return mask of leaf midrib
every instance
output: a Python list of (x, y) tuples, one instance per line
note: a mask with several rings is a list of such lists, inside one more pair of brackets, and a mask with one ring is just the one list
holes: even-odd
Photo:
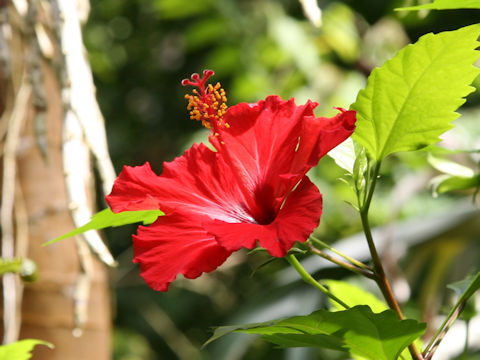
[[(384, 153), (388, 143), (389, 143), (391, 138), (394, 133), (397, 126), (399, 122), (398, 120), (404, 112), (407, 101), (410, 98), (411, 94), (416, 88), (420, 82), (420, 81), (435, 62), (443, 55), (443, 51), (439, 51), (437, 55), (432, 59), (428, 66), (424, 69), (422, 73), (417, 79), (412, 87), (408, 90), (400, 109), (397, 115), (394, 119), (392, 126), (389, 133), (388, 132), (387, 138), (383, 145), (380, 153), (377, 157), (378, 161), (386, 156)], [(452, 43), (449, 40), (449, 43), (444, 45), (442, 48), (443, 49)], [(372, 121), (373, 119), (373, 102), (372, 100)], [(405, 51), (402, 55), (402, 62), (405, 56)], [(378, 142), (378, 133), (376, 132), (377, 144)], [(402, 74), (406, 74), (405, 73), (402, 66)], [(404, 50), (412, 50), (408, 48)], [(388, 72), (391, 72), (390, 68)], [(376, 123), (373, 120), (372, 123)]]

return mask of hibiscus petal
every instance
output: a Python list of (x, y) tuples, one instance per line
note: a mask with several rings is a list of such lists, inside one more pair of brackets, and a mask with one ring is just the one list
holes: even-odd
[[(277, 96), (271, 96), (255, 104), (239, 104), (229, 108), (223, 119), (230, 126), (218, 130), (219, 136), (211, 136), (210, 141), (224, 157), (245, 185), (250, 191), (255, 192), (260, 184), (271, 184), (275, 191), (274, 197), (281, 197), (287, 195), (309, 169), (316, 165), (319, 159), (331, 149), (342, 142), (353, 133), (355, 121), (355, 112), (342, 110), (340, 114), (332, 118), (316, 118), (313, 111), (317, 104), (309, 101), (305, 105), (299, 106), (295, 105), (294, 99), (285, 101)], [(287, 176), (290, 180), (284, 181)]]
[(153, 172), (148, 162), (143, 165), (135, 167), (124, 166), (123, 170), (115, 181), (114, 186), (111, 193), (106, 196), (106, 200), (113, 212), (141, 210), (150, 210), (159, 209), (158, 201), (151, 194), (156, 192), (157, 183), (156, 182), (158, 176)]
[(317, 105), (309, 101), (306, 105), (297, 107), (293, 100), (285, 101), (276, 96), (271, 96), (254, 104), (242, 103), (229, 108), (224, 117), (224, 121), (229, 124), (229, 128), (219, 129), (220, 137), (211, 136), (210, 140), (217, 150), (222, 153), (244, 183), (253, 192), (258, 184), (265, 183), (270, 179), (276, 180), (272, 175), (287, 173), (296, 148), (301, 130), (303, 116), (313, 116), (313, 108)]
[(170, 163), (164, 163), (164, 170), (161, 176), (156, 175), (151, 169), (148, 163), (142, 166), (134, 167), (126, 166), (117, 179), (110, 195), (105, 198), (114, 212), (134, 210), (160, 209), (166, 213), (176, 210), (180, 210), (185, 213), (200, 214), (232, 222), (249, 221), (254, 221), (242, 205), (246, 202), (245, 198), (252, 195), (241, 192), (244, 188), (238, 185), (236, 176), (218, 153), (212, 151), (202, 144), (194, 144), (190, 149)]
[(212, 271), (222, 264), (231, 253), (218, 244), (214, 237), (206, 232), (199, 224), (198, 218), (175, 212), (159, 218), (155, 223), (147, 227), (139, 226), (137, 234), (133, 236), (134, 262), (140, 263), (141, 275), (147, 284), (155, 290), (162, 291), (167, 291), (170, 283), (175, 279), (178, 274), (182, 274), (187, 278), (191, 279), (199, 277), (203, 272), (207, 273)]
[(265, 248), (272, 256), (281, 257), (285, 256), (296, 241), (305, 242), (313, 231), (318, 225), (322, 211), (322, 197), (316, 186), (305, 176), (297, 187), (289, 196), (273, 222), (267, 225), (248, 223), (231, 224), (219, 220), (211, 222), (204, 223), (204, 228), (209, 232), (214, 235), (218, 243), (230, 251), (235, 251), (243, 247), (250, 249), (256, 246), (257, 240), (261, 247)]
[[(312, 167), (318, 163), (319, 159), (328, 153), (332, 149), (344, 141), (352, 134), (355, 129), (356, 115), (356, 111), (337, 108), (340, 112), (332, 118), (321, 117), (317, 118), (315, 122), (305, 122), (302, 138), (303, 142), (300, 142), (298, 152), (301, 153), (310, 153), (310, 157), (305, 161)], [(314, 137), (308, 135), (313, 133), (318, 133), (318, 138), (314, 140)], [(296, 157), (297, 162), (302, 163), (302, 158)]]

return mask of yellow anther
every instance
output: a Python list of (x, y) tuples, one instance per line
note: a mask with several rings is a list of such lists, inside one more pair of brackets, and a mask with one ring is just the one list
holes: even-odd
[(223, 120), (223, 117), (227, 110), (227, 98), (224, 90), (219, 82), (214, 85), (205, 83), (207, 79), (214, 74), (212, 70), (205, 70), (203, 73), (203, 78), (197, 74), (193, 74), (190, 81), (187, 79), (182, 81), (182, 85), (190, 85), (195, 86), (199, 89), (194, 89), (192, 92), (193, 95), (185, 95), (185, 97), (188, 101), (187, 108), (190, 112), (190, 118), (192, 119), (201, 121), (202, 125), (210, 129), (222, 127), (226, 126)]

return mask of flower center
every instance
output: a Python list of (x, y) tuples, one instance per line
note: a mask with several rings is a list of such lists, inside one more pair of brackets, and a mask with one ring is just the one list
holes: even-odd
[(203, 70), (203, 77), (196, 73), (192, 74), (191, 79), (184, 79), (181, 84), (184, 86), (190, 85), (198, 88), (193, 90), (191, 94), (186, 94), (185, 97), (188, 101), (187, 109), (190, 111), (190, 119), (194, 120), (201, 121), (203, 126), (217, 133), (217, 129), (224, 127), (229, 128), (229, 124), (223, 121), (223, 117), (227, 109), (227, 99), (225, 91), (218, 82), (214, 86), (210, 84), (206, 85), (206, 81), (215, 73), (211, 70)]

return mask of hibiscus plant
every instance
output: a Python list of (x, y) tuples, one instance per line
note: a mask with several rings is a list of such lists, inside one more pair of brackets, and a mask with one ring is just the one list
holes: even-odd
[[(235, 251), (259, 247), (275, 258), (284, 258), (304, 280), (327, 296), (333, 307), (306, 315), (272, 320), (267, 322), (217, 328), (208, 343), (232, 332), (260, 334), (262, 338), (281, 347), (317, 347), (347, 352), (357, 359), (431, 359), (450, 326), (460, 315), (468, 300), (480, 287), (480, 272), (456, 286), (458, 300), (435, 332), (420, 340), (426, 329), (426, 324), (406, 318), (384, 270), (382, 255), (377, 249), (369, 218), (369, 213), (377, 182), (382, 181), (382, 163), (388, 156), (400, 152), (411, 152), (434, 146), (444, 132), (453, 127), (452, 121), (459, 116), (456, 111), (474, 89), (471, 85), (480, 71), (474, 64), (479, 58), (480, 24), (451, 31), (424, 35), (415, 43), (404, 48), (393, 58), (371, 72), (366, 86), (349, 109), (337, 108), (338, 113), (332, 118), (315, 116), (315, 101), (298, 106), (294, 99), (284, 100), (274, 95), (254, 103), (244, 103), (228, 106), (225, 92), (220, 85), (207, 83), (215, 72), (208, 70), (183, 81), (182, 85), (195, 87), (191, 95), (186, 95), (191, 119), (200, 121), (209, 132), (209, 144), (195, 144), (172, 162), (165, 163), (161, 175), (157, 175), (148, 163), (135, 167), (125, 166), (116, 180), (111, 193), (106, 198), (109, 208), (96, 214), (88, 224), (51, 242), (57, 241), (88, 230), (142, 222), (133, 238), (134, 261), (140, 265), (141, 274), (148, 286), (159, 291), (167, 291), (170, 283), (180, 274), (191, 280), (216, 269)], [(359, 213), (371, 261), (362, 262), (334, 248), (312, 234), (319, 225), (323, 209), (321, 192), (306, 174), (328, 153), (346, 172), (345, 179), (355, 194), (356, 202), (352, 205)], [(306, 270), (299, 257), (306, 254), (317, 255), (372, 281), (377, 285), (385, 301), (359, 302), (326, 279), (319, 280)], [(478, 175), (473, 173), (467, 187), (479, 187)]]

